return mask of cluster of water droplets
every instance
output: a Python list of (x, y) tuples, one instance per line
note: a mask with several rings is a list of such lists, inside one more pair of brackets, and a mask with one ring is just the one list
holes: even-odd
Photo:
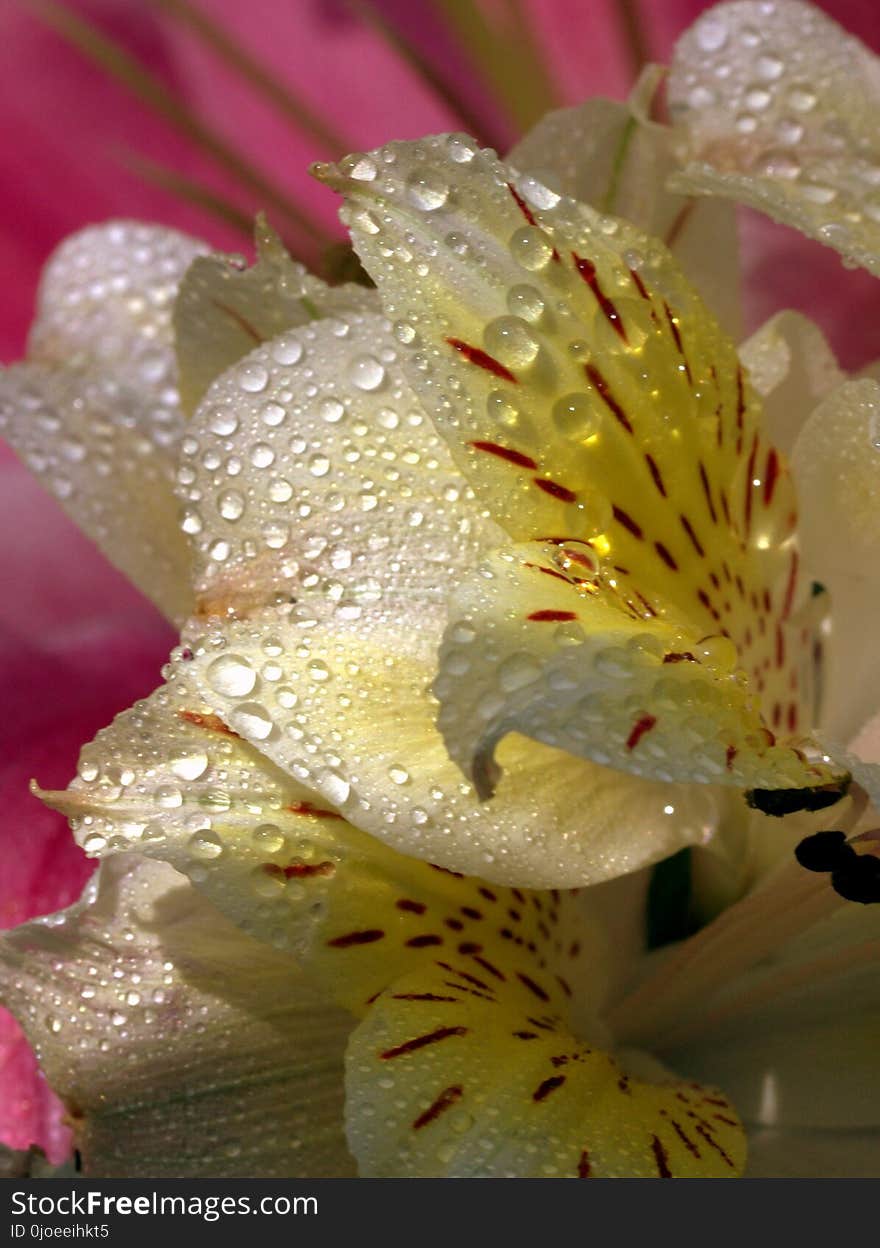
[(700, 17), (678, 46), (670, 81), (670, 102), (674, 118), (680, 118), (689, 133), (693, 156), (730, 180), (743, 173), (760, 181), (746, 188), (759, 206), (796, 224), (843, 252), (853, 262), (866, 263), (865, 252), (877, 251), (875, 233), (880, 220), (880, 147), (876, 139), (876, 72), (873, 55), (814, 6), (754, 2)]

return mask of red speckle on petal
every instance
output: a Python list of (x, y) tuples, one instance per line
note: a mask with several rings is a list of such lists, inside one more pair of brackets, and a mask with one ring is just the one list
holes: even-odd
[(639, 718), (635, 723), (626, 741), (626, 749), (633, 750), (645, 734), (654, 728), (657, 721), (656, 717), (650, 714), (646, 714)]
[(493, 455), (517, 466), (534, 470), (537, 466), (536, 460), (520, 452), (492, 442), (480, 441), (475, 441), (468, 444), (475, 450)]
[(577, 619), (577, 614), (571, 611), (547, 609), (542, 609), (529, 614), (527, 618), (532, 621), (545, 622), (563, 622)]

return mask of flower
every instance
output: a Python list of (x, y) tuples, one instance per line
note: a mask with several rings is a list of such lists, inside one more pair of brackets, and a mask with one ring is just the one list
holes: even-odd
[[(194, 259), (174, 304), (182, 406), (197, 409), (182, 439), (179, 480), (194, 557), (195, 611), (161, 690), (120, 718), (83, 752), (79, 781), (51, 799), (70, 814), (89, 853), (131, 850), (172, 863), (245, 932), (287, 950), (365, 1020), (349, 1040), (349, 1141), (366, 1171), (527, 1173), (549, 1129), (558, 1172), (670, 1174), (741, 1168), (741, 1132), (726, 1099), (672, 1082), (644, 1056), (605, 1057), (607, 986), (564, 971), (602, 938), (574, 899), (534, 891), (610, 878), (707, 839), (723, 853), (763, 821), (737, 815), (738, 789), (750, 789), (758, 808), (795, 811), (841, 800), (843, 768), (806, 749), (817, 698), (810, 682), (823, 599), (798, 598), (792, 491), (783, 456), (763, 441), (756, 400), (733, 349), (667, 252), (637, 228), (564, 198), (545, 181), (504, 167), (461, 135), (354, 156), (320, 175), (351, 193), (350, 225), (396, 325), (390, 335), (372, 294), (310, 281), (264, 228), (258, 267), (244, 274), (213, 256)], [(79, 445), (117, 446), (118, 480), (75, 450), (77, 483), (63, 489), (96, 532), (115, 541), (107, 507), (124, 495), (139, 542), (113, 547), (173, 615), (187, 613), (186, 550), (152, 526), (142, 467), (168, 515), (168, 446), (180, 421), (167, 352), (172, 286), (197, 248), (178, 238), (117, 226), (73, 244), (52, 273), (31, 363), (9, 378), (10, 412), (40, 469), (58, 481), (57, 447), (40, 456), (32, 441), (74, 394)], [(739, 975), (781, 946), (784, 974), (809, 975), (785, 947), (859, 891), (874, 862), (871, 839), (854, 842), (845, 872), (816, 882), (791, 866), (696, 935), (671, 962), (680, 972), (609, 1007), (618, 1039), (656, 1042), (657, 1018), (680, 1042), (693, 992), (720, 990), (699, 971), (721, 951), (721, 993), (741, 994)], [(494, 1110), (487, 1091), (468, 1110), (464, 1077), (480, 1067), (469, 1040), (493, 1036), (502, 1054), (538, 1040), (515, 1064), (519, 1092), (494, 1133), (478, 1115)], [(772, 400), (803, 384), (785, 358), (814, 330), (784, 321), (750, 345)], [(872, 411), (873, 381), (837, 388), (800, 434), (827, 440), (829, 419), (861, 438)], [(401, 1057), (408, 1087), (402, 1145), (369, 1131), (384, 1066)], [(634, 114), (607, 149), (618, 184), (634, 129), (663, 156), (667, 140)], [(424, 692), (440, 642), (439, 718), (449, 752), (475, 786), (469, 791), (446, 757)], [(411, 1135), (440, 1121), (458, 1123), (462, 1140), (430, 1154)], [(87, 942), (104, 916), (101, 887), (67, 923)], [(6, 956), (24, 985), (21, 951), (45, 940), (43, 926), (10, 938)], [(133, 866), (132, 896), (166, 889), (170, 876)], [(486, 921), (476, 898), (504, 904), (524, 933)], [(105, 886), (130, 916), (125, 867), (106, 869)], [(95, 1096), (72, 1091), (78, 1074), (61, 1066), (56, 1080), (87, 1111)], [(82, 280), (107, 249), (116, 260), (110, 281)], [(828, 744), (873, 792), (875, 771)], [(842, 943), (859, 968), (864, 941), (847, 923)], [(434, 957), (441, 942), (491, 978)], [(176, 1007), (202, 973), (184, 965)], [(457, 466), (418, 406), (419, 398), (449, 440)], [(227, 1016), (217, 1034), (228, 1052), (239, 1021)], [(52, 298), (90, 313), (72, 326)], [(459, 996), (444, 1002), (437, 975), (452, 975)], [(849, 573), (860, 593), (865, 573), (856, 549)], [(551, 1117), (528, 1119), (526, 1091)], [(539, 1061), (565, 1071), (533, 1081)], [(449, 1078), (422, 1104), (433, 1074)], [(440, 1004), (465, 1021), (442, 1023)], [(855, 467), (869, 492), (872, 466)], [(553, 936), (551, 913), (572, 938)], [(429, 914), (447, 930), (421, 930)], [(430, 1029), (403, 1035), (413, 1019)]]

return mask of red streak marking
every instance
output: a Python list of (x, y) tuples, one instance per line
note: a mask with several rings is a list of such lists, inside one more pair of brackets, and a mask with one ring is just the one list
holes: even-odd
[(690, 652), (670, 652), (664, 655), (663, 663), (677, 663), (686, 661), (693, 662), (697, 661), (694, 655)]
[(647, 714), (636, 721), (626, 741), (626, 749), (633, 750), (646, 733), (653, 729), (657, 721), (655, 716)]
[(645, 459), (655, 485), (659, 492), (664, 498), (668, 496), (663, 479), (659, 469), (655, 461), (651, 455), (646, 452)]
[(782, 717), (782, 710), (781, 706), (778, 702), (774, 704), (772, 712), (772, 720), (774, 728), (778, 729), (781, 725)]
[(696, 1129), (697, 1133), (712, 1147), (718, 1152), (727, 1165), (731, 1168), (735, 1168), (733, 1161), (723, 1148), (710, 1134), (702, 1125), (697, 1124)]
[(536, 1102), (541, 1102), (547, 1098), (552, 1092), (561, 1086), (566, 1082), (566, 1077), (561, 1075), (549, 1077), (543, 1081), (533, 1093), (533, 1100)]
[(294, 803), (284, 808), (287, 812), (300, 816), (316, 818), (335, 819), (343, 819), (342, 815), (335, 811), (328, 809), (316, 807), (306, 800), (305, 802)]
[(208, 301), (219, 311), (232, 319), (255, 344), (261, 344), (265, 340), (252, 324), (240, 313), (234, 308), (212, 298)]
[(507, 982), (505, 974), (486, 959), (481, 956), (474, 955), (474, 961), (494, 977), (503, 982)]
[(650, 296), (638, 272), (634, 269), (630, 269), (630, 273), (634, 283), (642, 297), (650, 302)]
[(544, 574), (551, 576), (564, 582), (571, 585), (571, 581), (564, 575), (556, 570), (547, 568), (527, 561), (524, 566), (538, 571)]
[(783, 620), (787, 619), (791, 611), (796, 587), (799, 563), (799, 555), (796, 550), (792, 552), (792, 558), (788, 581), (784, 597), (783, 607), (781, 617)]
[(682, 1142), (688, 1150), (695, 1158), (700, 1159), (701, 1155), (698, 1148), (693, 1142), (685, 1133), (679, 1124), (674, 1119), (669, 1119), (671, 1125)]
[(423, 1001), (443, 1003), (460, 1003), (460, 998), (429, 993), (418, 993), (392, 994), (392, 999), (411, 1001)]
[(652, 1139), (652, 1147), (658, 1171), (661, 1178), (671, 1178), (672, 1176), (668, 1162), (668, 1155), (663, 1145), (657, 1136), (653, 1134)]
[(582, 1179), (591, 1177), (591, 1163), (588, 1151), (585, 1148), (581, 1153), (578, 1163), (577, 1172), (577, 1177)]
[(693, 381), (690, 366), (686, 355), (684, 351), (680, 331), (673, 314), (668, 304), (664, 300), (664, 308), (667, 320), (677, 348), (683, 360), (686, 374), (689, 383), (692, 385)]
[(512, 183), (507, 183), (508, 188), (519, 209), (529, 224), (533, 226), (537, 227), (537, 222), (531, 209), (513, 185)]
[(775, 649), (775, 656), (776, 666), (781, 669), (784, 665), (785, 661), (785, 639), (781, 625), (777, 625), (775, 640), (776, 644)]
[(541, 1000), (546, 1002), (550, 1000), (549, 996), (545, 990), (527, 975), (521, 972), (517, 972), (517, 978), (537, 997)]
[(468, 362), (476, 365), (497, 376), (514, 384), (518, 384), (518, 380), (512, 372), (488, 353), (457, 338), (446, 338), (447, 343), (461, 353)]
[(780, 470), (779, 457), (775, 447), (771, 447), (767, 459), (764, 475), (764, 502), (765, 506), (769, 506), (772, 500)]
[[(520, 195), (511, 183), (507, 183), (508, 188), (519, 209), (529, 224), (536, 228), (541, 228), (538, 224), (530, 207)], [(558, 251), (554, 246), (552, 255), (553, 259), (558, 262), (560, 258)]]
[(602, 289), (597, 276), (595, 266), (589, 259), (581, 257), (572, 251), (571, 255), (576, 268), (593, 293), (602, 312), (624, 343), (628, 343), (626, 331), (615, 305)]
[(408, 939), (405, 943), (407, 947), (418, 948), (443, 945), (443, 937), (433, 934), (425, 934)]
[(747, 538), (750, 532), (752, 515), (753, 480), (758, 444), (758, 437), (756, 433), (753, 441), (748, 462), (745, 487), (745, 534)]
[(432, 864), (427, 864), (434, 870), (446, 874), (459, 879), (464, 878), (464, 874), (449, 869), (436, 864), (430, 863)]
[(280, 869), (285, 879), (334, 876), (336, 868), (330, 860), (315, 864), (292, 864)]
[(523, 1040), (530, 1040), (537, 1039), (538, 1037), (537, 1033), (523, 1030), (512, 1032), (513, 1037)]
[(399, 910), (420, 915), (425, 913), (427, 907), (424, 903), (407, 899), (401, 899), (396, 902), (396, 906)]
[(733, 528), (726, 494), (722, 487), (719, 491), (723, 514), (728, 528)]
[(732, 745), (728, 745), (726, 752), (726, 766), (727, 770), (732, 770), (733, 763), (738, 753), (738, 748)]
[(432, 1032), (410, 1040), (381, 1053), (380, 1057), (384, 1060), (392, 1059), (415, 1051), (448, 1038), (462, 1036), (468, 1034), (469, 1029), (461, 1026), (439, 1028)]
[(710, 515), (713, 523), (718, 524), (717, 515), (712, 498), (711, 491), (704, 463), (700, 462), (699, 467), (700, 476), (703, 489)]
[(570, 503), (575, 501), (577, 496), (573, 491), (554, 481), (543, 478), (534, 478), (534, 484), (544, 492), (553, 497), (565, 502)]
[(412, 1125), (413, 1129), (418, 1130), (432, 1122), (444, 1112), (461, 1099), (463, 1092), (461, 1085), (453, 1085), (443, 1090), (431, 1106), (415, 1119)]
[(667, 566), (674, 571), (678, 571), (678, 565), (674, 558), (665, 546), (659, 542), (654, 543), (656, 552)]
[(634, 537), (641, 540), (643, 537), (643, 532), (640, 526), (621, 508), (613, 504), (613, 513), (614, 519), (626, 529)]
[(607, 382), (599, 370), (591, 363), (586, 363), (584, 367), (588, 378), (603, 400), (626, 431), (632, 435), (633, 428), (626, 414), (611, 393)]
[(229, 736), (239, 738), (238, 734), (231, 729), (217, 716), (213, 714), (205, 714), (184, 709), (178, 712), (179, 717), (192, 725)]
[(385, 932), (376, 928), (362, 931), (351, 932), (339, 937), (327, 941), (328, 947), (343, 948), (373, 943), (385, 937)]
[(529, 620), (541, 622), (555, 622), (570, 621), (577, 618), (577, 614), (571, 611), (544, 609), (532, 613), (527, 617)]
[(481, 886), (478, 890), (479, 894), (486, 900), (492, 902), (497, 902), (497, 895), (487, 887)]
[(686, 516), (680, 515), (680, 521), (682, 526), (693, 546), (697, 554), (701, 557), (705, 557), (705, 551), (694, 530), (690, 522)]
[(743, 418), (745, 411), (745, 394), (743, 384), (743, 369), (739, 368), (736, 371), (736, 429), (738, 429), (739, 433), (743, 432)]
[(793, 733), (797, 730), (798, 720), (798, 713), (797, 706), (791, 702), (787, 709), (787, 723), (788, 731)]
[(531, 469), (537, 468), (537, 463), (530, 457), (513, 449), (491, 442), (481, 441), (474, 441), (469, 444), (473, 449), (496, 456), (520, 467)]
[(645, 611), (651, 616), (653, 617), (658, 614), (652, 605), (640, 591), (634, 590), (635, 593)]

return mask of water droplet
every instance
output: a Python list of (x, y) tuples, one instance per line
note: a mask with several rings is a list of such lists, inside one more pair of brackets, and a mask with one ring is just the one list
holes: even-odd
[(221, 437), (227, 437), (232, 435), (238, 430), (238, 419), (232, 410), (217, 408), (212, 412), (207, 425), (211, 431)]
[(171, 762), (171, 770), (184, 781), (193, 781), (199, 779), (205, 772), (209, 764), (207, 755), (203, 753), (196, 753), (175, 758)]
[(446, 202), (449, 192), (448, 185), (432, 171), (428, 169), (421, 169), (413, 172), (407, 180), (407, 191), (410, 200), (416, 208), (425, 211), (433, 211), (443, 206)]
[(707, 17), (697, 23), (695, 31), (698, 43), (704, 51), (713, 52), (720, 50), (726, 42), (728, 37), (728, 29), (724, 21), (714, 17)]
[(237, 377), (241, 389), (249, 393), (258, 393), (265, 389), (268, 382), (268, 372), (264, 366), (254, 363), (247, 363), (239, 369)]
[(214, 833), (206, 829), (201, 829), (191, 836), (186, 844), (191, 855), (204, 860), (210, 860), (215, 859), (223, 853), (223, 844)]
[(364, 391), (374, 391), (380, 387), (385, 377), (385, 369), (374, 356), (366, 354), (356, 357), (349, 366), (349, 376), (352, 384)]
[(206, 675), (209, 683), (216, 692), (227, 697), (243, 697), (251, 693), (255, 686), (257, 677), (249, 662), (242, 657), (234, 654), (220, 655), (208, 666)]
[(498, 318), (488, 324), (484, 331), (484, 339), (487, 351), (505, 365), (512, 368), (522, 368), (532, 363), (538, 354), (539, 344), (525, 322), (517, 317), (510, 316)]
[(332, 424), (339, 422), (345, 414), (345, 408), (342, 402), (338, 398), (332, 397), (327, 397), (321, 401), (318, 407), (318, 412), (322, 420)]
[(516, 231), (510, 239), (509, 246), (513, 258), (525, 269), (535, 272), (546, 267), (553, 255), (553, 247), (545, 233), (536, 227), (526, 226)]
[(270, 402), (265, 405), (260, 413), (263, 423), (270, 427), (276, 427), (283, 423), (286, 417), (285, 409), (281, 405), (277, 403)]
[(410, 781), (410, 777), (409, 773), (405, 768), (398, 764), (394, 764), (388, 769), (388, 774), (393, 783), (400, 785), (405, 785)]
[(229, 490), (221, 492), (218, 498), (218, 509), (221, 516), (228, 521), (237, 521), (243, 513), (245, 508), (245, 499), (238, 491)]
[(325, 455), (320, 453), (312, 456), (308, 462), (308, 469), (312, 476), (320, 478), (327, 475), (330, 469), (330, 459)]
[(292, 366), (299, 362), (303, 354), (303, 348), (301, 342), (293, 335), (280, 338), (273, 343), (270, 349), (274, 360), (281, 365)]
[(540, 321), (545, 309), (544, 299), (536, 288), (526, 285), (517, 285), (510, 290), (507, 297), (507, 306), (510, 313), (532, 323)]
[(230, 713), (230, 719), (232, 726), (244, 736), (261, 740), (265, 740), (272, 734), (274, 727), (272, 719), (265, 707), (258, 703), (252, 702), (237, 705)]
[(275, 451), (266, 443), (257, 443), (251, 448), (250, 459), (254, 467), (263, 468), (270, 466), (275, 461)]
[(553, 421), (556, 427), (565, 437), (577, 440), (585, 439), (594, 435), (599, 427), (594, 407), (587, 394), (573, 393), (563, 397), (555, 403), (552, 412)]

